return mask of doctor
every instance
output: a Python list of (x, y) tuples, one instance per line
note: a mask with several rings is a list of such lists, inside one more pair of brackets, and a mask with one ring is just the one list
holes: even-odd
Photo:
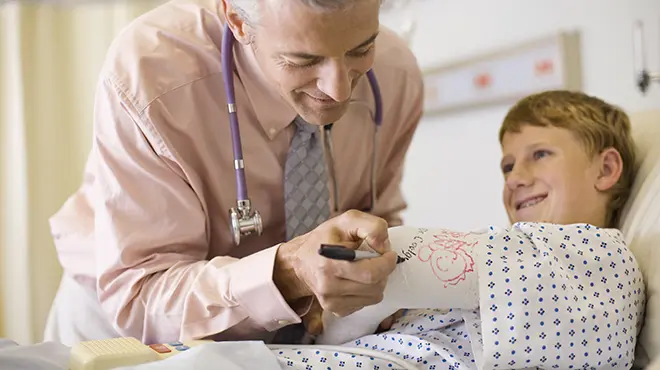
[[(380, 0), (175, 0), (156, 8), (134, 21), (112, 43), (101, 71), (95, 101), (93, 144), (81, 187), (51, 219), (51, 228), (64, 274), (47, 323), (46, 338), (70, 345), (77, 341), (129, 335), (149, 343), (202, 338), (291, 342), (301, 341), (300, 322), (310, 322), (309, 332), (318, 332), (318, 307), (343, 316), (380, 301), (387, 277), (395, 268), (396, 255), (388, 250), (387, 227), (401, 224), (400, 213), (405, 207), (400, 188), (404, 158), (422, 113), (423, 80), (415, 59), (403, 41), (379, 24)], [(325, 259), (316, 253), (323, 242), (357, 247), (362, 240), (383, 253), (382, 257), (350, 263)]]

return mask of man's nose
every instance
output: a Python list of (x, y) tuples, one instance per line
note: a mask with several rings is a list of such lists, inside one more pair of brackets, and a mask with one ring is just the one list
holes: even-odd
[(532, 177), (529, 169), (522, 165), (517, 164), (511, 171), (507, 176), (506, 183), (510, 190), (514, 190), (517, 188), (527, 186), (532, 183)]
[(348, 100), (351, 94), (351, 79), (349, 75), (349, 69), (342, 60), (334, 60), (321, 69), (320, 75), (318, 78), (317, 87), (324, 93), (337, 102), (342, 102)]

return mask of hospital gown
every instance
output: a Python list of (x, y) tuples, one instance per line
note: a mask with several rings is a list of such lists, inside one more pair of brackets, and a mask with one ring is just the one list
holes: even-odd
[[(530, 223), (516, 223), (509, 229), (491, 228), (480, 237), (475, 262), (476, 272), (472, 278), (478, 279), (478, 308), (470, 310), (415, 309), (407, 311), (388, 332), (363, 336), (335, 349), (307, 347), (274, 350), (284, 369), (398, 369), (403, 368), (390, 359), (379, 358), (379, 353), (395, 357), (419, 369), (522, 369), (529, 368), (552, 369), (628, 369), (632, 366), (637, 335), (640, 328), (645, 302), (642, 276), (637, 263), (618, 230), (602, 229), (589, 225), (561, 225)], [(351, 353), (363, 349), (375, 351), (367, 354)]]

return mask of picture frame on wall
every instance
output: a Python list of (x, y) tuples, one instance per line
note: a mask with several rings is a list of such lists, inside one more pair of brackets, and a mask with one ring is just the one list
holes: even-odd
[(447, 65), (430, 68), (423, 70), (425, 83), (425, 115), (434, 115), (471, 109), (493, 105), (511, 104), (528, 95), (539, 92), (556, 89), (582, 90), (580, 31), (570, 31), (532, 40), (515, 46), (470, 58)]

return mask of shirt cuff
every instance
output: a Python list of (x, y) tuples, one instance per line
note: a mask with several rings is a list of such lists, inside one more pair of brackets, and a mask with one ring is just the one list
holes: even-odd
[[(251, 321), (269, 331), (275, 331), (283, 327), (302, 322), (301, 317), (291, 308), (273, 282), (273, 274), (276, 254), (280, 245), (278, 245), (243, 258), (229, 266), (231, 279), (230, 292), (238, 303), (248, 314)], [(303, 312), (307, 311), (303, 307)]]

